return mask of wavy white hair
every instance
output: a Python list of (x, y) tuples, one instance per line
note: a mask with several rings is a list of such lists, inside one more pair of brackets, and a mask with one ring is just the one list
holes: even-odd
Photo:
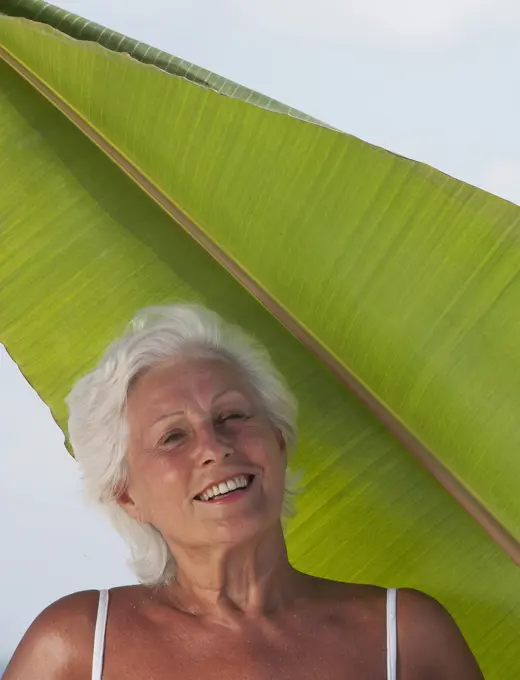
[[(75, 457), (81, 467), (87, 499), (103, 508), (114, 526), (129, 546), (131, 555), (129, 563), (141, 583), (152, 585), (164, 583), (175, 576), (175, 561), (163, 537), (154, 526), (137, 523), (117, 504), (117, 489), (127, 481), (128, 469), (125, 455), (128, 441), (128, 426), (126, 420), (126, 400), (129, 389), (139, 374), (150, 367), (172, 357), (185, 355), (205, 357), (210, 356), (233, 362), (242, 371), (261, 400), (272, 424), (282, 432), (288, 451), (294, 448), (297, 435), (297, 402), (264, 348), (239, 328), (226, 323), (214, 312), (195, 304), (147, 307), (135, 315), (125, 333), (108, 347), (98, 365), (75, 383), (66, 400), (69, 410), (68, 431)], [(283, 512), (284, 518), (294, 514), (293, 496), (296, 492), (296, 479), (288, 470)]]

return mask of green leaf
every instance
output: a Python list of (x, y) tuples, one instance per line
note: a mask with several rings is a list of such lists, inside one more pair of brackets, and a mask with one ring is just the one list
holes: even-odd
[[(201, 301), (256, 335), (267, 345), (301, 402), (301, 443), (294, 464), (303, 470), (308, 488), (287, 534), (292, 558), (300, 568), (334, 578), (420, 588), (438, 597), (452, 611), (489, 678), (517, 679), (520, 667), (515, 648), (520, 630), (520, 572), (515, 565), (392, 435), (322, 364), (325, 360), (443, 482), (513, 554), (520, 536), (517, 451), (520, 435), (513, 415), (519, 408), (518, 234), (519, 208), (432, 170), (364, 143), (168, 55), (151, 53), (161, 69), (102, 47), (125, 49), (146, 63), (151, 49), (42, 2), (8, 2), (4, 11), (27, 18), (0, 17), (0, 44), (5, 61), (0, 63), (0, 338), (65, 429), (64, 396), (75, 379), (95, 363), (103, 349), (139, 307), (187, 299)], [(235, 280), (249, 287), (319, 358), (302, 345)], [(45, 93), (61, 111), (49, 104), (35, 88)], [(70, 39), (63, 30), (88, 41)]]

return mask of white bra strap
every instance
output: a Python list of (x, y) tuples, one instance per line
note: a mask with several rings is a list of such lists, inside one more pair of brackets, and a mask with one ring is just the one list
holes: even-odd
[(396, 598), (397, 593), (396, 589), (392, 588), (387, 590), (387, 680), (397, 680), (397, 613), (396, 608), (397, 603)]
[(92, 667), (92, 680), (102, 680), (104, 650), (106, 626), (108, 610), (109, 590), (101, 590), (100, 592), (97, 616), (94, 639), (93, 662)]

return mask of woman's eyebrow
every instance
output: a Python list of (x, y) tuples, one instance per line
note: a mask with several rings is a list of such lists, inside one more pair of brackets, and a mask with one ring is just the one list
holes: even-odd
[(215, 402), (216, 401), (221, 397), (228, 394), (235, 394), (242, 398), (246, 399), (246, 397), (242, 392), (235, 388), (227, 388), (214, 395), (211, 402)]
[(172, 416), (179, 415), (183, 415), (185, 411), (181, 410), (180, 410), (173, 412), (164, 414), (158, 417), (152, 424), (154, 425), (162, 420), (163, 420)]

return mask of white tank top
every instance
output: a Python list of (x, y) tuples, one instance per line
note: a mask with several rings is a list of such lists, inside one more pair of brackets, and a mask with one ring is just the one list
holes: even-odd
[[(102, 680), (103, 663), (106, 626), (108, 610), (109, 590), (101, 590), (100, 595), (95, 629), (92, 674), (92, 680)], [(396, 604), (396, 589), (387, 589), (386, 621), (387, 645), (387, 680), (397, 680), (397, 627)]]

